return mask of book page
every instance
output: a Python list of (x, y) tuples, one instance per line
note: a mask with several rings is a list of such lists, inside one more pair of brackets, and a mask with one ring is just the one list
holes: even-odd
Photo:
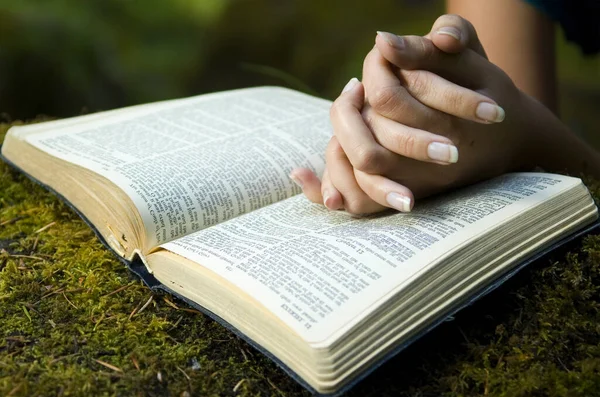
[(254, 297), (309, 342), (321, 342), (350, 322), (357, 322), (378, 302), (431, 265), (481, 233), (579, 183), (578, 179), (555, 175), (533, 174), (510, 174), (417, 206), (411, 214), (395, 213), (368, 218), (357, 219), (344, 212), (331, 212), (298, 196), (171, 242), (161, 247), (187, 258), (217, 273)]
[(135, 203), (144, 221), (147, 236), (146, 249), (282, 200), (301, 191), (287, 176), (294, 167), (309, 167), (320, 175), (324, 167), (324, 150), (332, 133), (328, 116), (330, 102), (285, 89), (264, 87), (220, 93), (133, 108), (129, 111), (120, 111), (106, 118), (93, 115), (93, 121), (59, 125), (60, 129), (27, 135), (25, 139), (34, 146), (55, 156), (86, 168), (108, 178), (127, 193)]

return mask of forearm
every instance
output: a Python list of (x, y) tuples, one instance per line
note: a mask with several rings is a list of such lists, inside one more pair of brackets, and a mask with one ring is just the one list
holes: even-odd
[(523, 0), (446, 0), (448, 12), (462, 16), (473, 24), (490, 61), (504, 70), (521, 90), (540, 101), (553, 112), (557, 112), (554, 42), (554, 26), (550, 19)]
[(574, 133), (560, 120), (541, 103), (523, 94), (525, 104), (523, 108), (527, 122), (527, 128), (531, 131), (524, 131), (531, 139), (522, 155), (526, 157), (526, 164), (533, 166), (539, 166), (545, 170), (551, 172), (567, 173), (574, 176), (578, 176), (582, 174), (593, 176), (600, 179), (600, 154), (592, 147)]

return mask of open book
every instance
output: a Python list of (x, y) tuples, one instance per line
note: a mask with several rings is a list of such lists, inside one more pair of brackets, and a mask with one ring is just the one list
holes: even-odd
[(282, 88), (260, 87), (151, 104), (34, 125), (11, 128), (1, 149), (4, 159), (62, 196), (92, 225), (107, 245), (125, 260), (140, 264), (166, 289), (200, 307), (259, 348), (312, 391), (330, 395), (348, 388), (384, 359), (486, 291), (531, 258), (593, 223), (599, 215), (590, 194), (579, 179), (552, 174), (532, 173), (509, 174), (443, 196), (418, 202), (411, 214), (391, 212), (360, 219), (310, 203), (288, 177), (290, 170), (301, 165), (322, 173), (325, 147), (332, 133), (328, 116), (330, 102)]

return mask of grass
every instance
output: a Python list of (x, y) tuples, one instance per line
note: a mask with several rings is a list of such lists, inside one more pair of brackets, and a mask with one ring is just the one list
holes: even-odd
[[(168, 295), (153, 293), (131, 274), (95, 237), (90, 229), (65, 205), (41, 188), (0, 161), (0, 396), (19, 396), (137, 395), (144, 396), (304, 396), (308, 394), (271, 362), (218, 324)], [(600, 393), (600, 236), (589, 236), (583, 240), (521, 272), (516, 278), (420, 340), (359, 384), (349, 395), (355, 396), (465, 396), (478, 395), (501, 396), (592, 396)], [(596, 198), (600, 198), (600, 184), (588, 179), (587, 183)], [(10, 125), (4, 124), (0, 126), (0, 143)]]

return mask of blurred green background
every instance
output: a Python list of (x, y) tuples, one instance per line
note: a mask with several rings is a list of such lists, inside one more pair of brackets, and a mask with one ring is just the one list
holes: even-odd
[[(303, 90), (333, 99), (350, 77), (360, 76), (363, 58), (373, 45), (376, 30), (386, 30), (401, 34), (425, 34), (437, 16), (444, 12), (443, 0), (371, 0), (367, 1), (309, 0), (0, 0), (0, 112), (4, 120), (29, 119), (39, 114), (63, 117), (147, 102), (242, 87), (277, 84)], [(600, 57), (583, 58), (577, 47), (564, 41), (561, 32), (557, 41), (561, 96), (561, 116), (576, 130), (600, 147), (600, 138), (594, 139), (600, 125)]]

